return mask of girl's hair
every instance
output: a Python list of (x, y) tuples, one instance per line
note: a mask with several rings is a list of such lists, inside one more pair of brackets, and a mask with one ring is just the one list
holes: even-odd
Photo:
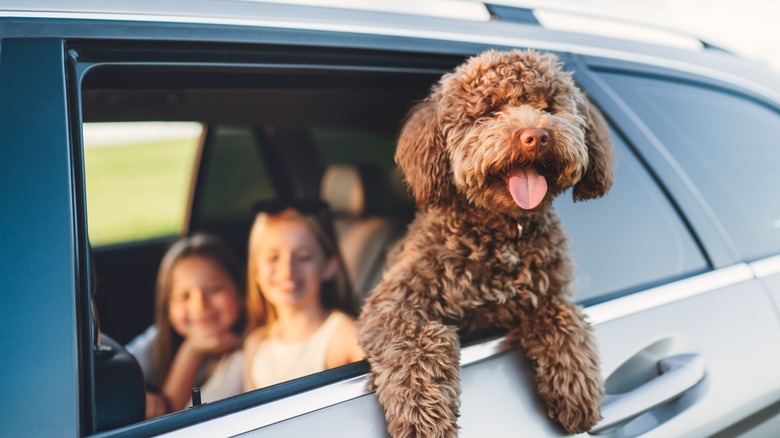
[[(247, 304), (249, 317), (248, 330), (266, 325), (274, 321), (277, 316), (273, 308), (268, 302), (258, 284), (258, 266), (260, 247), (270, 219), (301, 220), (312, 233), (323, 250), (327, 259), (336, 258), (339, 264), (338, 272), (331, 280), (323, 282), (320, 292), (320, 303), (326, 310), (338, 309), (352, 316), (357, 316), (357, 303), (353, 295), (349, 279), (337, 245), (332, 221), (324, 203), (319, 203), (322, 207), (316, 211), (312, 208), (302, 208), (294, 204), (280, 206), (278, 201), (268, 202), (269, 209), (257, 213), (249, 237), (247, 280)], [(301, 202), (301, 205), (310, 207), (312, 203)]]
[(232, 330), (238, 335), (242, 335), (246, 327), (245, 297), (241, 293), (241, 286), (244, 282), (245, 276), (240, 264), (234, 255), (224, 242), (217, 237), (203, 234), (196, 234), (191, 236), (183, 237), (171, 246), (162, 259), (158, 273), (156, 288), (156, 311), (155, 322), (158, 332), (152, 358), (156, 373), (160, 378), (160, 383), (164, 380), (173, 357), (183, 339), (173, 328), (169, 319), (169, 311), (170, 298), (173, 286), (173, 270), (178, 262), (188, 257), (197, 256), (205, 258), (214, 263), (227, 274), (234, 283), (240, 305), (239, 316)]

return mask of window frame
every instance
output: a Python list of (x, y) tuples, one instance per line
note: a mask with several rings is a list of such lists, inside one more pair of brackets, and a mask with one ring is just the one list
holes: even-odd
[[(369, 71), (385, 71), (389, 73), (441, 74), (458, 64), (465, 57), (483, 48), (463, 51), (451, 48), (476, 45), (461, 43), (449, 45), (452, 50), (436, 50), (433, 63), (431, 56), (419, 51), (419, 46), (412, 50), (397, 50), (394, 44), (381, 43), (371, 49), (356, 49), (354, 39), (322, 52), (324, 50), (308, 43), (293, 49), (287, 64), (271, 63), (267, 60), (258, 59), (255, 54), (247, 54), (245, 45), (225, 43), (212, 43), (203, 45), (177, 41), (74, 41), (65, 44), (69, 76), (68, 86), (72, 107), (71, 122), (74, 130), (73, 139), (74, 149), (81, 153), (84, 144), (81, 138), (82, 110), (82, 86), (85, 76), (95, 69), (109, 67), (130, 68), (151, 67), (247, 69), (273, 68), (315, 69), (319, 67), (341, 69), (365, 69)], [(369, 370), (367, 362), (361, 361), (234, 397), (228, 400), (209, 403), (198, 408), (181, 411), (160, 418), (129, 425), (119, 429), (100, 432), (99, 436), (149, 436), (173, 431), (237, 411), (247, 409), (361, 376), (366, 376)], [(81, 408), (85, 418), (92, 418), (95, 408), (91, 396), (94, 392), (91, 349), (85, 349), (79, 362), (79, 368), (88, 363), (89, 367), (83, 370)], [(189, 233), (191, 225), (192, 199), (188, 206), (183, 233)], [(343, 53), (332, 62), (311, 63), (313, 58)], [(416, 58), (414, 62), (405, 63), (406, 67), (397, 67), (399, 56)], [(236, 58), (235, 62), (212, 61), (225, 58), (225, 53), (233, 51)], [(86, 421), (83, 426), (87, 434), (94, 433), (94, 424)], [(355, 51), (375, 54), (362, 61), (355, 55)], [(308, 52), (313, 56), (302, 56), (303, 62), (294, 62), (301, 51)], [(197, 179), (201, 164), (198, 156), (193, 178)], [(86, 231), (86, 205), (80, 209)], [(77, 339), (84, 339), (85, 330), (79, 329), (76, 333)], [(196, 196), (197, 182), (191, 186), (191, 197)], [(259, 45), (260, 49), (277, 50), (282, 48)], [(84, 184), (82, 157), (82, 172), (76, 179)], [(80, 199), (85, 199), (86, 194), (82, 187)], [(84, 275), (91, 275), (93, 269), (87, 268)], [(189, 59), (165, 60), (182, 56)], [(84, 320), (91, 324), (91, 318), (85, 315)], [(163, 243), (168, 239), (151, 239)], [(388, 46), (395, 50), (380, 50)], [(353, 61), (354, 65), (339, 65)], [(398, 37), (398, 41), (410, 41)], [(337, 34), (337, 39), (346, 36)], [(185, 49), (177, 52), (176, 47)], [(87, 242), (85, 231), (83, 241)]]

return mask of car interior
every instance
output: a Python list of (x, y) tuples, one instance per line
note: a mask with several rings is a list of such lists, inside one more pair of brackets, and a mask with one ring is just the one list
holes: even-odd
[[(220, 236), (245, 262), (253, 203), (277, 197), (322, 197), (332, 208), (342, 258), (360, 303), (379, 280), (388, 250), (403, 234), (414, 213), (414, 203), (406, 191), (393, 160), (395, 136), (407, 111), (416, 101), (424, 97), (440, 73), (389, 74), (378, 70), (345, 70), (277, 68), (151, 67), (108, 66), (95, 69), (85, 76), (81, 89), (82, 122), (195, 121), (204, 126), (196, 159), (182, 234), (204, 232)], [(166, 249), (178, 236), (165, 237), (93, 247), (99, 290), (95, 297), (102, 338), (107, 340), (95, 349), (96, 377), (124, 372), (132, 376), (123, 346), (153, 323), (155, 283), (159, 263)], [(97, 406), (99, 431), (138, 421), (138, 397), (127, 397), (125, 403), (137, 405), (127, 411), (127, 419), (108, 418), (119, 409)], [(138, 381), (131, 379), (107, 379), (97, 378), (97, 386), (105, 386), (109, 380)], [(103, 401), (98, 390), (97, 404), (115, 406), (115, 401)], [(103, 393), (124, 394), (128, 388), (114, 388)]]

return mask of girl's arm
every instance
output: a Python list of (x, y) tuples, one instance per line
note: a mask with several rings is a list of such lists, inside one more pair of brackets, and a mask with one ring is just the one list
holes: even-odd
[(332, 368), (365, 359), (365, 354), (357, 342), (357, 333), (354, 319), (350, 319), (342, 323), (335, 332), (329, 346), (326, 358), (326, 368)]
[(174, 412), (185, 408), (191, 396), (191, 389), (195, 386), (198, 373), (206, 355), (196, 349), (185, 339), (176, 353), (166, 376), (162, 389), (162, 394), (172, 412)]
[(146, 390), (146, 409), (145, 418), (150, 419), (167, 414), (169, 410), (167, 406), (167, 402), (161, 394), (156, 392)]
[(261, 339), (261, 328), (257, 328), (250, 333), (246, 338), (243, 345), (244, 357), (244, 391), (247, 392), (256, 389), (254, 382), (252, 380), (251, 371), (255, 353)]
[(165, 379), (162, 389), (162, 394), (165, 398), (172, 412), (185, 408), (191, 397), (192, 388), (197, 384), (198, 373), (204, 360), (211, 354), (220, 354), (230, 350), (235, 347), (238, 341), (236, 336), (231, 331), (208, 336), (187, 338), (182, 343), (175, 355)]

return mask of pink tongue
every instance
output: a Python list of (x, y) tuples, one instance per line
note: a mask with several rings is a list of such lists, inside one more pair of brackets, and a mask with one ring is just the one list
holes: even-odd
[(507, 179), (508, 187), (511, 195), (513, 199), (520, 208), (527, 210), (537, 207), (542, 201), (547, 191), (547, 183), (544, 177), (539, 174), (533, 167), (517, 167), (510, 172)]

